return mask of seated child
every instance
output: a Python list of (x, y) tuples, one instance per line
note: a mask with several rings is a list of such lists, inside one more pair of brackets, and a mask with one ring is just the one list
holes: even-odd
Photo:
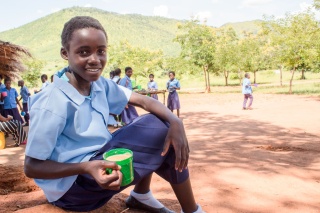
[[(191, 187), (187, 165), (188, 164), (189, 150), (183, 123), (162, 104), (155, 100), (135, 93), (101, 76), (107, 61), (107, 35), (101, 24), (95, 19), (85, 16), (77, 16), (68, 21), (65, 25), (61, 36), (62, 40), (61, 57), (68, 61), (68, 66), (55, 74), (53, 83), (40, 93), (30, 97), (29, 101), (30, 111), (30, 126), (28, 142), (25, 153), (25, 174), (29, 177), (34, 178), (37, 185), (41, 187), (50, 203), (64, 209), (74, 211), (90, 211), (103, 206), (114, 195), (131, 185), (121, 186), (122, 174), (117, 164), (103, 160), (103, 153), (114, 148), (127, 148), (133, 151), (134, 180), (131, 184), (134, 188), (126, 201), (126, 205), (132, 208), (142, 209), (148, 212), (173, 212), (154, 198), (150, 190), (151, 178), (154, 171), (170, 183), (184, 212), (202, 212), (200, 205), (196, 204)], [(142, 108), (151, 113), (140, 117), (111, 135), (107, 129), (109, 114), (119, 114), (128, 103)], [(106, 172), (106, 168), (114, 169), (111, 174)]]

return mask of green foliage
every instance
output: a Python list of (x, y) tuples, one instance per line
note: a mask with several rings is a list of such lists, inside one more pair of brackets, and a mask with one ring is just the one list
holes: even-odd
[(28, 60), (30, 61), (26, 61), (25, 64), (27, 67), (26, 71), (23, 73), (22, 78), (25, 82), (27, 87), (37, 87), (41, 74), (41, 70), (42, 70), (44, 66), (44, 62), (37, 60)]
[(258, 34), (261, 30), (261, 20), (256, 20), (252, 21), (247, 21), (243, 22), (229, 23), (225, 24), (220, 27), (221, 29), (225, 29), (232, 28), (236, 33), (238, 35), (241, 37), (246, 34), (249, 33), (254, 34)]

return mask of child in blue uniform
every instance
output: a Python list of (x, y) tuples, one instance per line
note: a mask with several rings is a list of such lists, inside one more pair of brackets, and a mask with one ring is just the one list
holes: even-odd
[[(156, 82), (154, 80), (154, 75), (152, 74), (149, 75), (149, 80), (150, 80), (147, 85), (149, 91), (156, 91), (158, 90), (158, 86)], [(157, 100), (158, 100), (158, 95), (156, 94), (151, 94), (151, 97)]]
[(24, 81), (23, 80), (19, 80), (17, 85), (21, 87), (20, 92), (20, 97), (21, 95), (19, 102), (22, 98), (23, 110), (24, 113), (25, 111), (24, 120), (25, 118), (25, 122), (24, 126), (29, 126), (29, 118), (28, 107), (27, 102), (30, 95), (31, 95), (28, 89), (24, 84)]
[[(41, 92), (29, 98), (30, 116), (30, 127), (25, 159), (25, 172), (28, 177), (34, 178), (36, 183), (42, 188), (49, 202), (56, 206), (73, 211), (89, 211), (102, 207), (112, 196), (129, 186), (121, 187), (122, 174), (115, 163), (104, 161), (102, 155), (108, 150), (121, 147), (131, 149), (133, 153), (134, 177), (134, 187), (125, 203), (131, 208), (143, 209), (148, 212), (172, 212), (152, 196), (150, 185), (152, 174), (155, 172), (170, 183), (184, 212), (203, 212), (200, 206), (196, 204), (191, 187), (187, 166), (189, 154), (188, 144), (183, 123), (158, 101), (138, 94), (111, 81), (102, 77), (101, 74), (106, 64), (107, 35), (104, 29), (96, 19), (84, 16), (73, 17), (65, 25), (61, 36), (62, 40), (61, 57), (68, 61), (68, 66), (55, 74), (53, 83)], [(129, 104), (139, 106), (152, 113), (140, 117), (111, 135), (106, 128), (108, 121), (109, 113), (118, 114)], [(106, 168), (113, 168), (112, 174), (106, 174)]]
[(176, 90), (180, 90), (180, 82), (175, 77), (175, 72), (171, 71), (169, 73), (169, 79), (167, 83), (167, 89), (169, 92), (168, 98), (167, 101), (167, 106), (173, 113), (173, 110), (177, 110), (177, 115), (179, 118), (180, 112), (179, 114), (180, 108), (180, 103), (178, 94), (176, 91)]
[(18, 121), (21, 123), (23, 123), (23, 121), (17, 108), (17, 104), (19, 107), (21, 112), (23, 109), (18, 99), (18, 94), (16, 89), (11, 87), (11, 80), (10, 78), (6, 78), (4, 82), (6, 87), (1, 91), (5, 91), (7, 94), (7, 95), (4, 99), (4, 117), (8, 117), (8, 115), (12, 116), (14, 118), (12, 119)]
[[(122, 123), (126, 125), (130, 123), (136, 118), (139, 116), (134, 106), (130, 104), (128, 104), (122, 112), (121, 115)], [(130, 90), (136, 89), (132, 87), (132, 83), (130, 78), (131, 78), (133, 71), (131, 67), (126, 67), (125, 70), (125, 77), (120, 80), (119, 85), (120, 85), (129, 89)]]

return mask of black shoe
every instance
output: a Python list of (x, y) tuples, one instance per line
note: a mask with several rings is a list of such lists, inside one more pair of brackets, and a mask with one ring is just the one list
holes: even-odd
[(147, 205), (140, 202), (132, 196), (130, 195), (126, 200), (125, 202), (127, 206), (128, 207), (130, 208), (144, 210), (151, 213), (175, 213), (175, 212), (170, 210), (165, 207), (161, 208), (155, 208)]

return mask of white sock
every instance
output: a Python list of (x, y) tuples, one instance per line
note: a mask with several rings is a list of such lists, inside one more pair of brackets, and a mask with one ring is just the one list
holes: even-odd
[[(202, 209), (200, 205), (198, 203), (197, 206), (198, 207), (196, 211), (193, 213), (205, 213)], [(184, 213), (182, 209), (181, 212), (182, 213)]]
[(139, 194), (135, 192), (132, 190), (130, 193), (131, 197), (132, 196), (140, 202), (146, 205), (159, 209), (159, 208), (163, 208), (164, 206), (163, 204), (159, 202), (156, 198), (154, 198), (150, 190), (147, 194)]

